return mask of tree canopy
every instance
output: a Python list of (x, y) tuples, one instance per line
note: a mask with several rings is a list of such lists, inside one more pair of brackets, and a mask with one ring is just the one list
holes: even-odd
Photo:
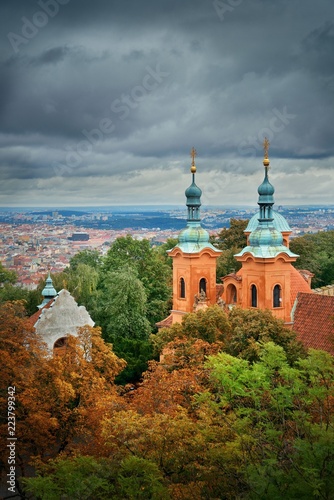
[(333, 251), (334, 247), (334, 231), (320, 232), (313, 234), (308, 234), (298, 237), (292, 239), (290, 243), (290, 249), (299, 256), (295, 264), (298, 269), (307, 269), (316, 275), (312, 278), (312, 287), (314, 288), (332, 284), (334, 284), (334, 255)]
[(102, 270), (102, 281), (105, 274), (111, 271), (118, 271), (126, 267), (131, 268), (136, 272), (138, 278), (144, 286), (147, 299), (147, 309), (146, 316), (151, 325), (152, 329), (156, 328), (154, 324), (164, 318), (167, 314), (169, 309), (172, 290), (171, 288), (172, 272), (170, 267), (167, 262), (166, 258), (161, 255), (158, 250), (152, 249), (148, 240), (136, 240), (129, 236), (118, 238), (111, 246), (103, 261)]
[[(334, 456), (333, 451), (334, 385), (334, 358), (326, 352), (310, 350), (308, 354), (299, 350), (293, 332), (289, 331), (267, 311), (251, 311), (251, 315), (236, 309), (228, 314), (217, 306), (184, 317), (184, 321), (155, 335), (157, 351), (162, 353), (161, 362), (151, 360), (141, 382), (120, 387), (114, 384), (125, 364), (102, 339), (100, 329), (86, 326), (79, 330), (77, 338), (69, 337), (64, 354), (51, 357), (28, 323), (21, 302), (8, 303), (0, 305), (1, 411), (5, 414), (7, 402), (7, 386), (15, 384), (17, 434), (20, 438), (16, 489), (21, 498), (85, 498), (89, 499), (126, 498), (160, 499), (245, 498), (323, 498), (329, 500), (333, 497)], [(7, 455), (7, 421), (1, 421), (1, 456), (5, 474)], [(33, 466), (36, 476), (23, 480), (19, 476), (29, 476)], [(132, 270), (126, 270), (130, 280), (136, 279)]]
[(241, 264), (234, 259), (234, 255), (239, 252), (242, 248), (246, 246), (246, 237), (244, 233), (248, 223), (248, 220), (242, 220), (230, 218), (230, 228), (223, 228), (217, 236), (211, 240), (213, 244), (222, 251), (222, 253), (217, 260), (217, 280), (219, 281), (221, 277), (233, 272), (237, 272), (241, 268)]

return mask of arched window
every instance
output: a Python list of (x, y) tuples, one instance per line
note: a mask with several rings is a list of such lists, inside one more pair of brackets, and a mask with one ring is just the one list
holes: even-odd
[(206, 295), (206, 287), (207, 283), (205, 278), (201, 278), (200, 282), (199, 283), (199, 293), (204, 292)]
[(65, 337), (61, 337), (63, 338), (59, 338), (54, 344), (54, 348), (61, 348), (65, 347), (67, 343), (67, 338)]
[(279, 307), (281, 307), (281, 300), (282, 302), (281, 295), (281, 289), (280, 285), (276, 284), (273, 290), (273, 306), (274, 308)]
[(180, 298), (185, 298), (186, 296), (186, 286), (185, 281), (183, 277), (180, 278), (179, 286), (179, 290)]
[(235, 286), (236, 285), (230, 284), (227, 286), (226, 295), (226, 300), (227, 304), (236, 304), (237, 300), (237, 290)]
[(57, 339), (54, 344), (53, 349), (54, 355), (62, 355), (66, 350), (67, 345), (68, 341), (67, 337), (64, 337)]
[(253, 307), (257, 307), (257, 288), (254, 284), (252, 285), (251, 286), (251, 306)]

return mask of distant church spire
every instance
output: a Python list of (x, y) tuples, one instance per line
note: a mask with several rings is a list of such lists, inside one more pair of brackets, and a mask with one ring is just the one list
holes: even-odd
[(223, 278), (224, 288), (222, 298), (229, 307), (239, 306), (245, 309), (251, 308), (268, 309), (278, 318), (290, 324), (292, 319), (291, 312), (298, 291), (304, 291), (311, 292), (310, 286), (292, 264), (299, 257), (289, 249), (288, 244), (283, 244), (284, 238), (287, 238), (291, 231), (284, 218), (273, 210), (274, 200), (274, 187), (269, 181), (268, 173), (269, 167), (269, 142), (266, 137), (263, 144), (264, 150), (264, 178), (258, 189), (258, 198), (259, 212), (254, 216), (251, 232), (247, 226), (248, 235), (247, 246), (234, 256), (242, 266), (235, 274), (231, 273)]
[(48, 276), (46, 280), (46, 284), (42, 292), (42, 296), (44, 297), (42, 303), (37, 308), (41, 309), (52, 299), (57, 295), (57, 291), (55, 289), (53, 285), (53, 283), (49, 270), (48, 275)]
[(255, 256), (260, 256), (264, 258), (270, 258), (282, 252), (286, 253), (291, 257), (298, 257), (283, 245), (283, 237), (281, 231), (278, 230), (273, 223), (274, 219), (273, 211), (274, 199), (274, 194), (275, 190), (273, 185), (269, 181), (268, 172), (270, 163), (268, 155), (269, 147), (269, 142), (266, 137), (263, 142), (264, 152), (264, 158), (263, 163), (265, 172), (263, 181), (258, 188), (258, 195), (259, 193), (258, 204), (260, 209), (259, 213), (258, 224), (250, 234), (248, 239), (249, 243), (243, 250), (235, 256), (239, 257), (250, 251)]
[[(195, 163), (196, 151), (193, 147), (190, 154), (191, 158), (191, 165), (190, 170), (192, 177), (192, 183), (185, 191), (187, 211), (188, 213), (186, 228), (179, 234), (178, 242), (174, 248), (167, 252), (173, 260), (173, 308), (171, 312), (171, 316), (165, 321), (171, 321), (171, 323), (181, 322), (184, 314), (193, 312), (199, 308), (206, 307), (210, 304), (214, 304), (216, 300), (216, 260), (222, 252), (215, 248), (210, 242), (210, 234), (201, 226), (200, 211), (202, 190), (196, 185), (195, 176), (197, 169)], [(157, 326), (163, 326), (163, 321)]]
[(192, 175), (192, 183), (185, 191), (187, 211), (188, 212), (187, 221), (187, 227), (180, 233), (177, 246), (186, 253), (197, 253), (205, 248), (210, 248), (215, 252), (219, 251), (209, 242), (210, 238), (209, 234), (201, 225), (200, 211), (202, 190), (196, 185), (195, 176), (197, 169), (195, 163), (195, 158), (198, 154), (193, 146), (190, 154), (192, 161), (190, 171)]
[(195, 221), (200, 221), (200, 211), (202, 190), (196, 185), (195, 180), (195, 174), (197, 170), (195, 163), (195, 157), (198, 156), (194, 146), (191, 151), (192, 164), (190, 170), (192, 174), (192, 184), (186, 189), (185, 194), (187, 199), (186, 203), (188, 210), (188, 215), (187, 220), (188, 222)]
[(269, 182), (268, 173), (270, 162), (268, 156), (269, 146), (269, 142), (267, 138), (265, 138), (263, 143), (264, 151), (264, 158), (263, 163), (265, 171), (264, 179), (258, 190), (259, 197), (258, 204), (260, 208), (260, 216), (259, 221), (273, 221), (272, 211), (272, 207), (274, 204), (274, 199), (273, 195), (275, 190), (271, 183)]

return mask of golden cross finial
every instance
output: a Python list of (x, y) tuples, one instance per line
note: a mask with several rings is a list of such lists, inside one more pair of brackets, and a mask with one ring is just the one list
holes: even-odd
[(269, 164), (268, 153), (270, 144), (268, 138), (266, 137), (265, 136), (263, 144), (264, 152), (264, 158), (263, 162), (264, 166), (269, 166)]
[(191, 155), (192, 161), (191, 168), (191, 172), (194, 173), (196, 172), (195, 159), (195, 158), (197, 155), (196, 149), (193, 147), (191, 150), (190, 157)]
[(267, 160), (268, 158), (268, 153), (270, 144), (268, 138), (266, 137), (265, 136), (263, 144), (264, 152), (264, 156)]
[(195, 148), (194, 147), (191, 149), (191, 153), (190, 153), (192, 160), (192, 166), (195, 166), (195, 157), (197, 156), (197, 152)]

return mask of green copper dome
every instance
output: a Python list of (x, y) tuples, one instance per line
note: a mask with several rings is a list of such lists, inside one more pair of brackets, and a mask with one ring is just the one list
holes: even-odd
[(187, 197), (186, 205), (189, 206), (201, 206), (201, 201), (200, 199), (202, 194), (202, 190), (196, 185), (195, 180), (195, 176), (193, 173), (193, 181), (191, 185), (186, 189), (185, 193), (186, 199)]
[[(271, 258), (276, 256), (282, 252), (293, 258), (298, 256), (292, 252), (283, 244), (282, 227), (287, 231), (291, 231), (288, 225), (283, 217), (273, 211), (272, 207), (274, 203), (274, 188), (269, 181), (268, 176), (269, 160), (267, 155), (269, 143), (266, 138), (264, 142), (265, 150), (265, 158), (263, 163), (265, 168), (265, 177), (258, 189), (259, 199), (258, 198), (259, 212), (251, 218), (245, 232), (251, 231), (249, 238), (249, 245), (245, 247), (242, 251), (234, 256), (239, 257), (247, 253), (251, 253), (254, 257)], [(276, 226), (281, 224), (281, 228)]]
[(273, 204), (274, 202), (273, 193), (274, 195), (275, 190), (273, 186), (269, 181), (268, 176), (268, 167), (265, 167), (265, 175), (264, 179), (262, 183), (258, 188), (259, 199), (258, 204), (264, 203)]
[(254, 257), (269, 258), (274, 257), (281, 253), (285, 253), (290, 257), (299, 257), (283, 244), (283, 237), (281, 232), (274, 226), (273, 221), (268, 219), (269, 220), (260, 220), (255, 230), (252, 231), (249, 237), (249, 245), (245, 247), (242, 251), (235, 255), (236, 257), (244, 255), (246, 253), (251, 253)]
[(200, 215), (200, 211), (202, 190), (196, 185), (195, 180), (196, 167), (194, 161), (196, 153), (194, 147), (192, 150), (192, 164), (191, 168), (192, 178), (192, 184), (185, 190), (186, 204), (188, 210), (187, 227), (180, 233), (176, 247), (181, 249), (185, 253), (197, 253), (206, 248), (209, 248), (217, 253), (222, 253), (209, 242), (210, 238), (209, 233), (201, 226)]
[(57, 295), (57, 293), (54, 287), (53, 286), (53, 282), (49, 272), (48, 278), (46, 279), (46, 283), (45, 287), (42, 292), (42, 295), (45, 297), (53, 297)]
[(256, 246), (265, 245), (270, 246), (270, 245), (274, 246), (278, 246), (283, 244), (283, 238), (281, 232), (278, 231), (272, 223), (259, 224), (257, 228), (252, 232), (249, 238), (249, 242), (250, 246)]
[[(273, 219), (273, 224), (276, 229), (281, 232), (291, 232), (291, 229), (288, 223), (284, 217), (276, 211), (272, 209), (271, 215)], [(257, 228), (260, 216), (260, 211), (257, 212), (257, 213), (253, 215), (251, 219), (249, 221), (247, 226), (245, 230), (245, 232), (251, 232), (253, 231)]]
[(42, 302), (38, 307), (38, 308), (42, 308), (53, 298), (57, 295), (57, 292), (53, 286), (53, 282), (49, 272), (48, 276), (46, 280), (46, 284), (42, 292), (42, 295), (44, 298)]
[(187, 226), (179, 235), (177, 247), (181, 249), (185, 253), (196, 253), (200, 251), (205, 248), (209, 248), (215, 251), (220, 253), (209, 241), (210, 237), (208, 232), (201, 226), (200, 222), (194, 221), (188, 221)]

